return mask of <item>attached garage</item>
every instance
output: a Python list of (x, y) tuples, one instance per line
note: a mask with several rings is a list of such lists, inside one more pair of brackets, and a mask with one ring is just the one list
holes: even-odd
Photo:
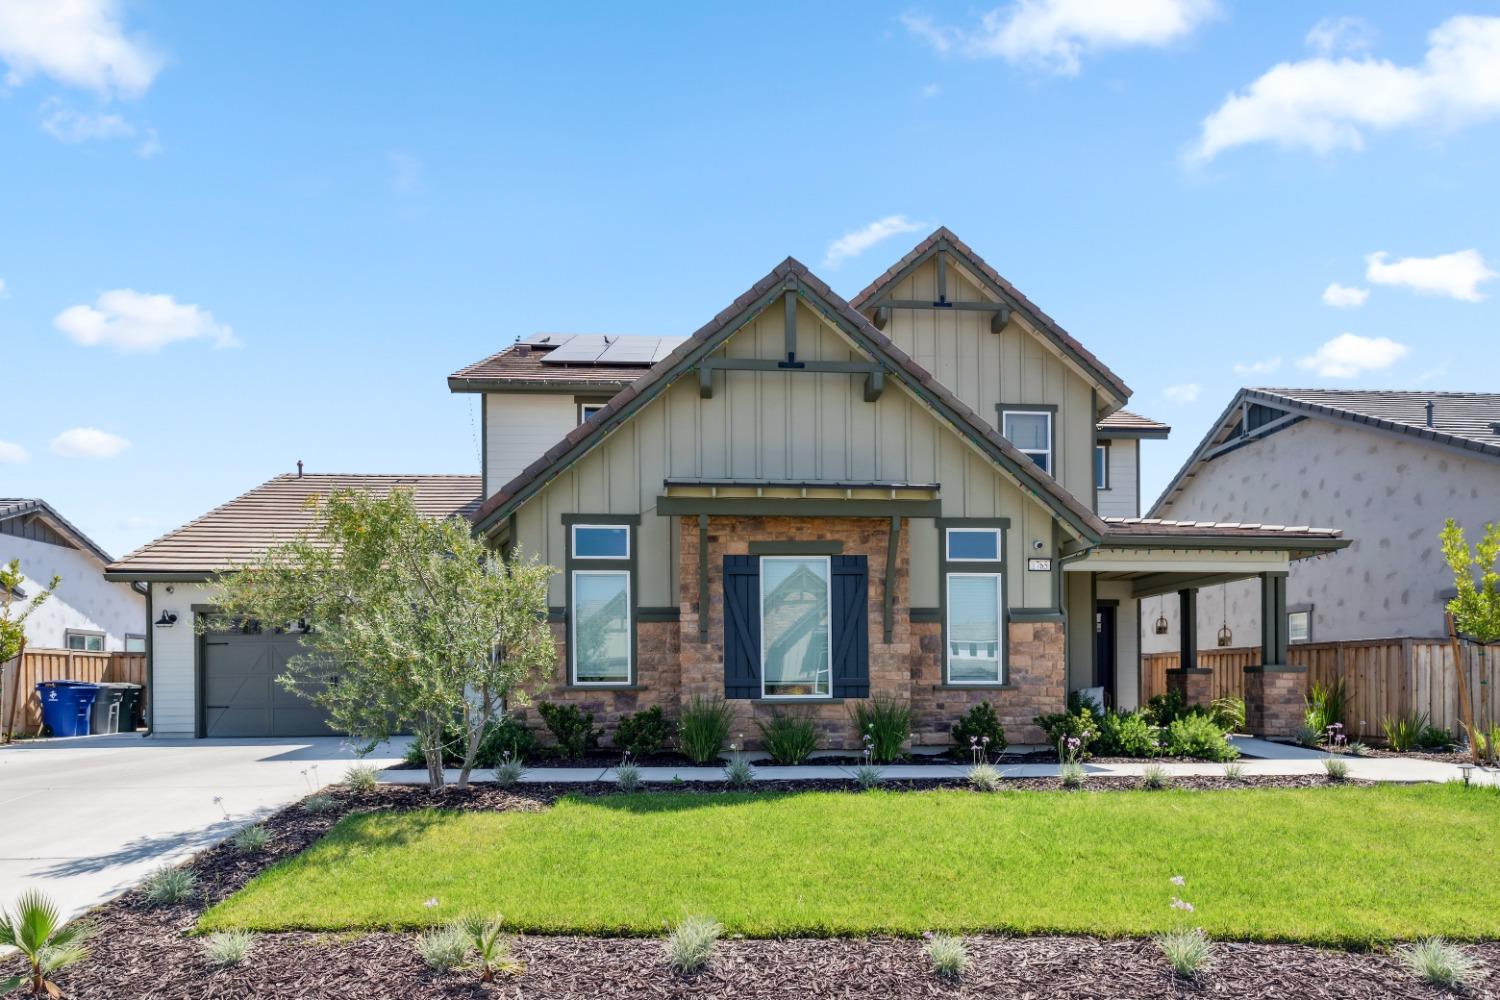
[(208, 737), (296, 737), (333, 735), (326, 712), (313, 701), (288, 690), (275, 679), (286, 671), (287, 661), (303, 651), (297, 633), (248, 633), (236, 631), (207, 633), (201, 638), (201, 735)]

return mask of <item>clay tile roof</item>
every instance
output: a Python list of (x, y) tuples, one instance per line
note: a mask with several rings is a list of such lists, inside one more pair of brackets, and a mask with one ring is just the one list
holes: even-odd
[(418, 510), (431, 518), (470, 517), (480, 501), (480, 476), (464, 475), (285, 474), (260, 485), (109, 565), (106, 572), (128, 578), (133, 574), (175, 573), (190, 574), (227, 570), (257, 558), (276, 545), (287, 542), (311, 526), (316, 511), (309, 499), (340, 489), (363, 489), (384, 495), (394, 489), (410, 490)]
[(1146, 538), (1221, 538), (1231, 541), (1237, 539), (1285, 539), (1291, 547), (1310, 541), (1325, 541), (1342, 539), (1342, 532), (1338, 529), (1317, 527), (1237, 522), (1192, 521), (1142, 517), (1106, 517), (1102, 519), (1107, 527), (1105, 545), (1113, 540), (1128, 541)]
[[(1299, 404), (1301, 409), (1363, 423), (1369, 423), (1418, 437), (1425, 437), (1500, 456), (1500, 393), (1438, 392), (1429, 391), (1256, 388), (1247, 391), (1255, 398)], [(1433, 427), (1427, 427), (1426, 409), (1429, 401), (1433, 404)]]
[(1101, 432), (1115, 432), (1130, 436), (1166, 437), (1171, 429), (1169, 425), (1140, 415), (1121, 408), (1103, 419), (1097, 425)]
[(81, 549), (91, 554), (101, 563), (107, 564), (112, 560), (111, 556), (84, 533), (64, 518), (47, 502), (39, 498), (0, 498), (0, 521), (23, 517), (35, 516), (42, 519)]
[[(522, 387), (556, 387), (563, 390), (594, 389), (612, 393), (641, 377), (651, 368), (650, 364), (551, 363), (545, 359), (577, 334), (540, 334), (509, 346), (482, 360), (458, 370), (448, 377), (450, 392), (480, 392)], [(646, 338), (674, 345), (684, 338), (678, 337)], [(620, 335), (633, 340), (637, 338)]]

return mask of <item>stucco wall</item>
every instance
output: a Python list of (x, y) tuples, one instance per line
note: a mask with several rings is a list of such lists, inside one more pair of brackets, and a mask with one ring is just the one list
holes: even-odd
[(28, 595), (38, 592), (55, 574), (62, 578), (55, 592), (26, 622), (27, 645), (49, 648), (65, 648), (65, 634), (68, 629), (105, 632), (105, 650), (114, 651), (123, 650), (125, 634), (143, 635), (145, 631), (145, 598), (126, 583), (109, 582), (103, 578), (101, 565), (92, 557), (76, 549), (0, 533), (0, 565), (19, 558), (22, 572), (28, 578), (24, 588)]
[(151, 627), (152, 661), (149, 680), (152, 685), (152, 723), (154, 735), (190, 737), (194, 735), (196, 720), (196, 681), (194, 617), (192, 606), (211, 604), (209, 585), (195, 583), (152, 583), (153, 614), (159, 618), (165, 612), (176, 613), (178, 622), (170, 628)]
[[(1442, 560), (1438, 538), (1445, 516), (1455, 516), (1474, 538), (1484, 522), (1500, 520), (1500, 463), (1342, 423), (1313, 418), (1222, 456), (1205, 466), (1161, 517), (1207, 518), (1340, 528), (1353, 543), (1342, 552), (1293, 563), (1288, 580), (1287, 606), (1313, 605), (1312, 641), (1442, 635), (1444, 594), (1452, 588), (1451, 575)], [(1253, 580), (1199, 592), (1199, 648), (1213, 648), (1227, 589), (1228, 621), (1236, 646), (1259, 643), (1259, 583)], [(1161, 637), (1149, 628), (1157, 615), (1155, 598), (1144, 602), (1146, 649), (1152, 652), (1177, 648), (1176, 597), (1162, 600), (1172, 629)]]

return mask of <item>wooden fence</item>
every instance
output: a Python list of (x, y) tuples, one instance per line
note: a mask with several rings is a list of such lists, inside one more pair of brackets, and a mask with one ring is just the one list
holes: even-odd
[[(1458, 735), (1461, 728), (1457, 679), (1451, 646), (1446, 639), (1393, 638), (1293, 645), (1288, 651), (1291, 664), (1308, 668), (1308, 685), (1344, 679), (1348, 695), (1344, 724), (1350, 738), (1383, 738), (1383, 720), (1410, 711), (1426, 713), (1432, 724)], [(1500, 723), (1500, 646), (1478, 647), (1466, 644), (1464, 650), (1475, 719), (1480, 724)], [(1244, 697), (1243, 667), (1261, 663), (1259, 646), (1198, 650), (1198, 667), (1212, 670), (1214, 697)], [(1146, 654), (1142, 657), (1142, 698), (1166, 692), (1166, 669), (1178, 667), (1178, 652)]]
[(105, 681), (134, 683), (146, 687), (146, 657), (144, 653), (92, 652), (57, 649), (27, 648), (23, 654), (0, 667), (0, 732), (37, 733), (42, 725), (40, 706), (35, 687), (41, 681), (69, 679), (94, 682)]

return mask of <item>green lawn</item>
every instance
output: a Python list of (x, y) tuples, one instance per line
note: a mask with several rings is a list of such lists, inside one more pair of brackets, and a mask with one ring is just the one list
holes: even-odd
[[(382, 812), (346, 817), (308, 851), (272, 868), (203, 916), (199, 928), (306, 929), (410, 928), (442, 921), (473, 908), (502, 913), (513, 930), (649, 935), (689, 911), (709, 914), (747, 936), (918, 933), (927, 930), (1145, 934), (1188, 920), (1218, 937), (1356, 945), (1437, 934), (1468, 939), (1500, 936), (1500, 796), (1486, 790), (1424, 785), (1194, 792), (1053, 793), (1012, 792), (984, 795), (961, 791), (715, 795), (668, 793), (566, 799), (539, 813)], [(1187, 917), (1169, 905), (1174, 893), (1197, 906)]]

